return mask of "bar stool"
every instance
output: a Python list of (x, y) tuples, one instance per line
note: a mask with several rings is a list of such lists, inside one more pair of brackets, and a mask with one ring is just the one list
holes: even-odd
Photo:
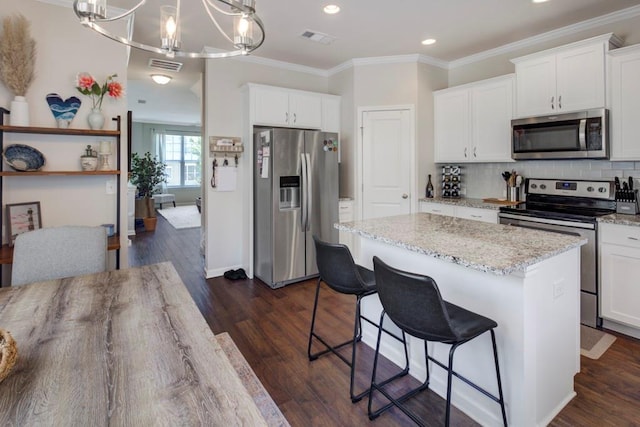
[[(308, 346), (308, 358), (312, 361), (323, 355), (332, 352), (350, 367), (350, 398), (354, 403), (359, 401), (370, 392), (368, 388), (362, 392), (354, 395), (354, 384), (356, 364), (356, 343), (360, 341), (362, 336), (362, 319), (378, 328), (377, 324), (362, 315), (360, 310), (362, 298), (376, 293), (376, 288), (374, 272), (355, 263), (347, 246), (340, 244), (333, 244), (322, 241), (315, 234), (313, 237), (316, 250), (316, 259), (319, 275), (315, 296)], [(336, 345), (331, 345), (315, 332), (315, 324), (320, 288), (322, 282), (326, 283), (330, 288), (337, 292), (356, 296), (356, 307), (353, 337), (349, 340)], [(408, 373), (408, 355), (406, 342), (389, 331), (385, 330), (387, 334), (404, 343), (405, 356), (407, 368), (383, 383), (385, 383)], [(336, 350), (348, 345), (352, 345), (352, 352), (350, 361)], [(311, 353), (313, 337), (327, 348), (315, 353)]]
[[(419, 425), (425, 425), (418, 417), (402, 405), (403, 402), (427, 388), (429, 383), (429, 371), (428, 362), (431, 361), (448, 372), (445, 425), (449, 426), (450, 416), (452, 376), (456, 377), (498, 403), (501, 408), (503, 423), (507, 426), (506, 414), (499, 368), (494, 329), (498, 324), (494, 321), (443, 300), (435, 281), (430, 277), (399, 270), (389, 266), (375, 256), (373, 259), (375, 275), (379, 296), (383, 309), (380, 320), (381, 328), (386, 314), (403, 332), (424, 340), (427, 374), (425, 382), (418, 387), (397, 398), (393, 398), (383, 387), (383, 383), (376, 383), (376, 373), (380, 347), (380, 334), (378, 334), (369, 398), (368, 413), (370, 419), (374, 419), (392, 406), (396, 406)], [(491, 335), (499, 398), (493, 395), (453, 370), (453, 359), (455, 350), (461, 345), (488, 331)], [(450, 344), (448, 366), (429, 356), (427, 346), (428, 341)], [(374, 390), (380, 391), (391, 403), (372, 411), (372, 398)]]

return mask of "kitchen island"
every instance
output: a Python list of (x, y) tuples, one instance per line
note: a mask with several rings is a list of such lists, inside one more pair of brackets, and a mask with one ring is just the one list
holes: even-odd
[[(496, 335), (509, 425), (522, 426), (546, 425), (575, 396), (573, 377), (580, 369), (579, 342), (579, 311), (580, 247), (587, 241), (578, 237), (423, 213), (335, 224), (339, 230), (354, 233), (360, 237), (359, 263), (370, 268), (374, 254), (393, 267), (431, 276), (437, 283), (444, 299), (495, 320), (498, 324)], [(460, 347), (453, 363), (457, 371), (496, 395), (497, 389), (492, 358), (490, 336), (486, 334)], [(452, 403), (482, 425), (501, 425), (500, 407), (484, 395), (454, 379)], [(411, 374), (423, 381), (426, 375), (424, 354), (420, 340), (412, 337), (409, 343)], [(383, 339), (381, 352), (401, 367), (404, 360), (401, 347), (394, 339)], [(443, 397), (446, 390), (446, 372), (440, 368), (430, 366), (431, 377), (430, 388)], [(382, 308), (377, 295), (363, 298), (362, 311), (368, 318), (378, 319)], [(449, 345), (430, 343), (430, 354), (446, 363)], [(363, 341), (374, 348), (377, 330), (366, 324), (363, 333)]]

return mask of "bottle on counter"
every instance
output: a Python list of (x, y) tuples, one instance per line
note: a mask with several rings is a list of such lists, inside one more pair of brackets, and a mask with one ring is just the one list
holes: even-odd
[(425, 196), (428, 198), (433, 198), (434, 196), (434, 188), (431, 179), (431, 174), (429, 174), (428, 177), (428, 183), (427, 181)]

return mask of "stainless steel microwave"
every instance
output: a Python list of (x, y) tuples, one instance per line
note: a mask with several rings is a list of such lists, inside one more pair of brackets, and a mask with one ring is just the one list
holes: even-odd
[(609, 157), (608, 144), (608, 122), (609, 112), (605, 109), (597, 109), (571, 113), (512, 120), (512, 158), (516, 160), (527, 159), (579, 159), (583, 158), (598, 159), (605, 159)]

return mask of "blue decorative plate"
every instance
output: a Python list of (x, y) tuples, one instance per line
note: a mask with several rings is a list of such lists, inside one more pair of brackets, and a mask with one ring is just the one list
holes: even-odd
[(6, 147), (3, 153), (3, 156), (7, 164), (8, 164), (17, 171), (38, 171), (45, 165), (45, 159), (43, 154), (35, 148), (21, 144), (14, 144)]
[(77, 97), (73, 96), (63, 100), (57, 93), (50, 93), (46, 95), (46, 100), (53, 115), (60, 127), (67, 127), (72, 121), (81, 105), (81, 100)]

